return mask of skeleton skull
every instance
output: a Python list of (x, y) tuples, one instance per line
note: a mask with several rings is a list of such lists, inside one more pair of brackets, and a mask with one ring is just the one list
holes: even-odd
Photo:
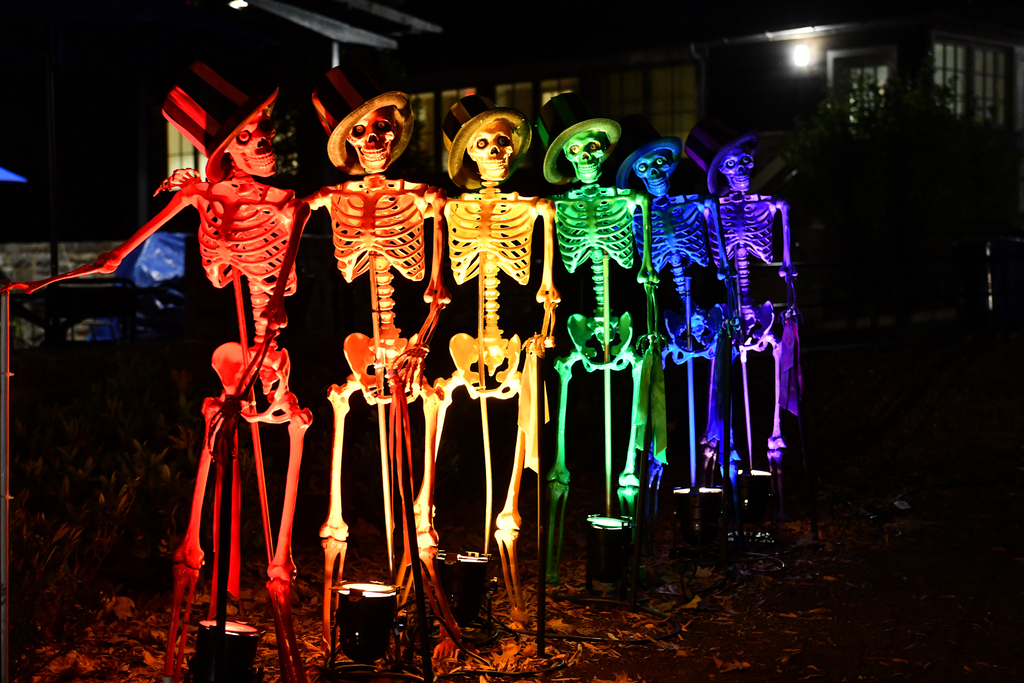
[(225, 150), (231, 157), (233, 163), (236, 168), (250, 175), (263, 177), (272, 176), (276, 170), (276, 162), (271, 141), (276, 132), (272, 122), (263, 110), (251, 117), (244, 127), (227, 145)]
[(502, 119), (495, 119), (477, 131), (467, 146), (467, 153), (476, 164), (481, 178), (487, 181), (501, 181), (506, 179), (508, 175), (510, 158), (513, 151), (512, 134), (512, 126), (509, 121)]
[(644, 183), (649, 194), (655, 197), (668, 195), (670, 175), (674, 172), (678, 162), (673, 156), (669, 150), (659, 149), (648, 152), (635, 161), (632, 168), (635, 173)]
[(754, 164), (752, 156), (739, 146), (728, 151), (724, 157), (718, 169), (726, 178), (733, 191), (745, 192), (749, 189), (750, 179)]
[(600, 176), (602, 163), (605, 152), (608, 147), (607, 136), (602, 132), (595, 130), (584, 130), (570, 137), (563, 146), (562, 151), (574, 168), (578, 179), (587, 184), (597, 182)]
[(394, 107), (389, 106), (374, 110), (355, 123), (347, 136), (347, 141), (355, 150), (362, 166), (368, 173), (382, 173), (389, 165), (391, 161), (391, 148), (395, 135), (395, 128), (393, 120)]

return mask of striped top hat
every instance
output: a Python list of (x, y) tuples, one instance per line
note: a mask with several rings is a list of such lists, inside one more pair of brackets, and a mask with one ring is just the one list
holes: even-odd
[(594, 117), (583, 99), (575, 92), (567, 92), (551, 98), (541, 109), (537, 124), (537, 129), (542, 141), (547, 147), (543, 164), (544, 177), (549, 182), (556, 185), (571, 183), (575, 178), (575, 170), (562, 152), (562, 148), (566, 141), (577, 133), (587, 130), (596, 130), (606, 133), (610, 146), (605, 152), (606, 157), (611, 154), (620, 136), (620, 125), (612, 119)]
[(753, 156), (756, 152), (760, 138), (756, 132), (750, 132), (740, 135), (715, 119), (707, 118), (698, 122), (687, 137), (685, 145), (686, 154), (692, 159), (706, 172), (708, 189), (712, 196), (720, 196), (727, 187), (724, 177), (717, 170), (726, 154), (733, 149), (740, 148)]
[(448, 162), (448, 172), (450, 177), (458, 186), (471, 190), (481, 187), (482, 183), (476, 165), (466, 153), (466, 148), (478, 130), (495, 120), (505, 120), (511, 125), (513, 150), (509, 163), (508, 176), (513, 173), (529, 147), (532, 139), (532, 127), (522, 112), (509, 108), (497, 108), (489, 98), (473, 94), (462, 98), (451, 107), (442, 124), (444, 144), (449, 151)]
[(684, 142), (676, 136), (661, 136), (651, 123), (643, 115), (634, 114), (624, 118), (619, 122), (622, 130), (622, 134), (616, 150), (620, 159), (624, 152), (626, 157), (619, 165), (616, 177), (616, 187), (644, 191), (644, 184), (636, 178), (633, 167), (638, 158), (657, 150), (667, 150), (672, 157), (672, 161), (679, 162)]
[(225, 158), (224, 151), (229, 141), (234, 138), (255, 114), (263, 112), (269, 115), (275, 103), (278, 92), (277, 88), (269, 95), (250, 96), (240, 90), (200, 61), (195, 61), (168, 94), (162, 108), (163, 115), (208, 159), (205, 174), (208, 182), (218, 182), (224, 179), (230, 170), (230, 163)]
[(389, 106), (394, 107), (393, 119), (396, 136), (391, 148), (391, 161), (397, 159), (409, 144), (412, 136), (413, 117), (408, 97), (405, 93), (395, 91), (383, 92), (363, 69), (353, 64), (330, 69), (318, 79), (312, 97), (314, 106), (323, 125), (329, 136), (327, 148), (330, 160), (342, 172), (351, 175), (364, 175), (368, 172), (362, 166), (356, 151), (345, 143), (351, 130), (359, 120), (374, 110)]

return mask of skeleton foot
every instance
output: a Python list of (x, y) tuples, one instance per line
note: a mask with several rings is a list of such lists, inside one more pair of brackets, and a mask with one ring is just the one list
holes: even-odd
[[(333, 534), (322, 539), (325, 555), (324, 587), (323, 596), (322, 650), (325, 654), (329, 651), (331, 640), (331, 618), (334, 611), (334, 599), (332, 588), (334, 584), (340, 582), (343, 575), (344, 566), (347, 549), (347, 541), (339, 539)], [(347, 539), (347, 526), (344, 535)], [(337, 561), (337, 573), (334, 568)], [(324, 534), (323, 528), (320, 535)]]
[(769, 441), (769, 448), (768, 455), (773, 493), (775, 494), (777, 502), (777, 513), (778, 521), (785, 521), (785, 517), (783, 501), (782, 480), (782, 465), (784, 450), (786, 446), (784, 439), (780, 436), (773, 436)]

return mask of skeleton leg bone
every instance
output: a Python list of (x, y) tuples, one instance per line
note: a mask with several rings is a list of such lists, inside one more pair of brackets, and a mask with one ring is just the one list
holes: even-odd
[(582, 358), (575, 350), (566, 357), (557, 359), (553, 362), (560, 378), (557, 442), (556, 459), (546, 476), (550, 498), (550, 512), (548, 530), (548, 540), (546, 578), (550, 583), (557, 583), (559, 579), (560, 557), (562, 549), (565, 507), (569, 488), (570, 474), (565, 465), (565, 431), (568, 389), (573, 367)]
[(517, 541), (522, 520), (518, 510), (518, 500), (527, 447), (524, 431), (518, 430), (516, 448), (512, 474), (505, 506), (497, 516), (495, 536), (500, 551), (506, 589), (511, 608), (512, 628), (522, 630), (528, 625), (528, 614), (517, 565)]
[(781, 432), (780, 409), (779, 399), (781, 382), (780, 371), (782, 347), (772, 336), (772, 352), (775, 369), (775, 387), (774, 398), (773, 431), (768, 441), (768, 456), (771, 477), (775, 494), (777, 499), (779, 521), (785, 521), (782, 485), (782, 464), (786, 443)]
[(634, 356), (630, 356), (633, 385), (630, 433), (627, 448), (626, 464), (619, 477), (618, 497), (621, 515), (636, 519), (636, 499), (639, 489), (640, 482), (638, 477), (636, 464), (637, 446), (636, 434), (638, 426), (636, 425), (637, 411), (641, 387), (642, 361)]
[(352, 394), (359, 390), (361, 385), (351, 376), (343, 386), (332, 385), (329, 391), (328, 398), (334, 410), (334, 434), (332, 446), (331, 486), (329, 513), (327, 519), (320, 529), (320, 535), (325, 552), (325, 564), (323, 598), (322, 644), (325, 653), (330, 646), (330, 636), (331, 616), (334, 608), (332, 588), (335, 583), (341, 581), (347, 549), (348, 526), (342, 516), (343, 509), (341, 495), (341, 474), (344, 440), (344, 423), (350, 407), (349, 402)]

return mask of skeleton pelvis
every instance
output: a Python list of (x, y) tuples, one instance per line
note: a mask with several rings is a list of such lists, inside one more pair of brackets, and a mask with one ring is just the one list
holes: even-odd
[[(360, 333), (353, 333), (346, 338), (343, 346), (346, 359), (355, 377), (361, 386), (364, 397), (370, 398), (376, 396), (378, 392), (378, 378), (376, 373), (385, 373), (386, 369), (392, 366), (396, 358), (403, 353), (409, 344), (409, 340), (398, 338), (385, 344), (380, 354), (372, 338)], [(386, 391), (387, 383), (386, 376), (381, 376), (380, 381), (380, 387)]]
[[(485, 340), (483, 344), (484, 364), (488, 375), (496, 379), (498, 386), (493, 388), (486, 387), (481, 377), (480, 360), (480, 345), (477, 339), (465, 333), (458, 333), (450, 340), (450, 352), (457, 369), (457, 373), (464, 382), (472, 395), (495, 395), (502, 397), (513, 394), (517, 391), (520, 374), (518, 368), (521, 351), (521, 342), (516, 334), (510, 339)], [(475, 372), (471, 369), (474, 365), (478, 368)]]
[[(629, 349), (633, 332), (631, 315), (627, 312), (620, 316), (612, 316), (609, 320), (609, 360), (607, 364), (603, 363), (604, 351), (604, 324), (601, 318), (590, 318), (580, 314), (571, 315), (567, 324), (569, 336), (588, 368), (610, 366), (619, 369), (627, 360), (619, 358), (623, 351)], [(593, 346), (587, 344), (593, 340)]]

